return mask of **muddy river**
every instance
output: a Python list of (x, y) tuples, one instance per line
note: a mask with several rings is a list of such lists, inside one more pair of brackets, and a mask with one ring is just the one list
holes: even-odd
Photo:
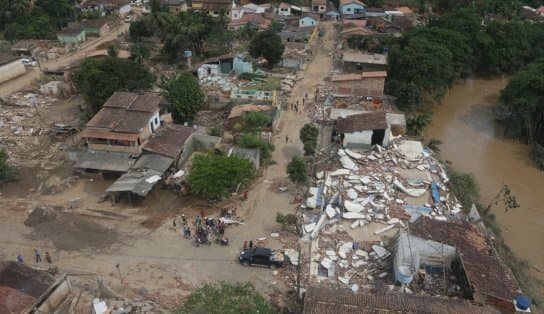
[(507, 78), (499, 78), (491, 80), (477, 79), (470, 79), (453, 87), (446, 95), (441, 105), (435, 107), (432, 125), (426, 131), (426, 139), (435, 138), (441, 140), (442, 159), (451, 161), (457, 170), (474, 174), (480, 186), (481, 202), (486, 205), (496, 195), (503, 184), (508, 184), (522, 206), (506, 213), (503, 207), (495, 207), (493, 210), (503, 230), (505, 240), (515, 253), (532, 263), (539, 271), (539, 277), (544, 277), (544, 199), (544, 172), (535, 168), (528, 156), (528, 147), (516, 141), (502, 138), (501, 128), (493, 120), (492, 109), (501, 89), (507, 84)]

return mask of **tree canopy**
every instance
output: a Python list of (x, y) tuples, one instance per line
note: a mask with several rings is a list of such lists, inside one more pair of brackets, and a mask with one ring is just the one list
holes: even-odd
[(216, 285), (211, 284), (207, 284), (201, 287), (191, 294), (190, 294), (185, 303), (178, 313), (183, 314), (251, 314), (255, 313), (264, 314), (272, 314), (277, 312), (255, 289), (250, 283), (238, 283), (233, 285), (225, 283), (221, 283)]
[(317, 142), (319, 133), (319, 129), (313, 124), (311, 123), (307, 123), (309, 124), (306, 124), (301, 128), (299, 136), (304, 146), (303, 147), (306, 156), (307, 155), (313, 155), (317, 146)]
[(18, 170), (12, 166), (8, 164), (8, 155), (6, 151), (2, 149), (1, 151), (0, 149), (0, 184), (2, 184), (16, 179), (18, 175)]
[(192, 192), (203, 197), (211, 198), (226, 197), (235, 189), (238, 184), (244, 185), (249, 183), (255, 174), (254, 166), (250, 161), (234, 156), (228, 156), (212, 154), (203, 154), (195, 156), (187, 179)]
[(290, 162), (287, 167), (287, 173), (290, 180), (295, 183), (303, 183), (307, 181), (307, 172), (308, 172), (306, 164), (303, 158), (299, 156), (294, 156)]
[(103, 103), (116, 91), (127, 91), (148, 90), (153, 85), (155, 78), (145, 67), (130, 60), (126, 60), (113, 57), (107, 57), (102, 59), (85, 59), (79, 69), (73, 73), (73, 81), (78, 90), (84, 94), (96, 111), (100, 109)]
[(272, 122), (272, 117), (266, 113), (250, 111), (250, 112), (245, 113), (243, 117), (243, 121), (244, 129), (250, 131), (258, 131), (266, 128), (270, 126)]
[(180, 123), (189, 122), (193, 120), (197, 113), (201, 108), (205, 101), (205, 96), (200, 87), (198, 80), (190, 72), (183, 72), (175, 76), (169, 78), (163, 76), (160, 84), (164, 94), (169, 104), (169, 110), (172, 114), (173, 122)]
[(252, 57), (257, 58), (264, 57), (268, 62), (268, 66), (272, 67), (280, 61), (281, 61), (285, 47), (280, 38), (278, 34), (270, 30), (258, 33), (250, 43), (248, 48), (249, 52)]

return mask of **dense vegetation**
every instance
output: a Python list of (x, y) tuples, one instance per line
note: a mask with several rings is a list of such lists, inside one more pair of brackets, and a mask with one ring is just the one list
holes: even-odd
[[(408, 120), (416, 120), (411, 125), (422, 129), (431, 120), (426, 117), (418, 118), (423, 113), (428, 114), (428, 100), (440, 100), (445, 91), (457, 80), (473, 74), (486, 75), (495, 75), (503, 73), (513, 73), (532, 60), (544, 55), (544, 25), (523, 23), (518, 21), (489, 21), (482, 25), (482, 19), (475, 9), (462, 8), (439, 17), (431, 18), (428, 26), (415, 28), (409, 31), (400, 38), (386, 38), (372, 48), (380, 50), (384, 47), (390, 48), (388, 79), (385, 92), (397, 97), (397, 106), (408, 113)], [(414, 134), (420, 133), (420, 129), (410, 130)]]
[(141, 17), (130, 25), (129, 33), (132, 39), (136, 41), (140, 40), (145, 37), (156, 36), (160, 38), (164, 45), (161, 52), (172, 59), (176, 59), (183, 56), (184, 50), (191, 50), (194, 55), (201, 55), (205, 57), (223, 54), (230, 50), (232, 39), (233, 41), (233, 33), (226, 28), (229, 20), (227, 15), (223, 14), (217, 18), (204, 13), (192, 12), (182, 12), (177, 15), (166, 11), (159, 10), (155, 10), (152, 15)]
[(248, 49), (251, 56), (255, 58), (264, 57), (267, 61), (267, 65), (271, 67), (281, 61), (282, 57), (285, 47), (281, 40), (280, 36), (273, 30), (267, 30), (257, 34), (250, 43)]
[(250, 161), (234, 156), (228, 156), (212, 154), (205, 154), (194, 157), (187, 180), (192, 192), (197, 195), (209, 198), (216, 198), (229, 196), (239, 184), (248, 184), (255, 174), (254, 166)]
[(72, 78), (74, 83), (77, 88), (87, 99), (93, 107), (94, 111), (98, 111), (106, 100), (116, 91), (136, 91), (140, 90), (144, 91), (150, 88), (155, 80), (154, 76), (143, 66), (131, 60), (126, 60), (113, 57), (107, 57), (102, 59), (85, 59), (78, 70), (74, 72)]
[(193, 120), (205, 101), (205, 95), (202, 91), (196, 77), (189, 72), (183, 72), (170, 78), (163, 76), (161, 80), (161, 86), (164, 95), (169, 104), (169, 111), (171, 112), (174, 122), (179, 123), (189, 122)]
[(221, 283), (216, 285), (210, 284), (206, 284), (190, 294), (185, 303), (178, 313), (183, 314), (236, 314), (251, 313), (272, 314), (277, 312), (255, 289), (250, 283), (238, 283), (233, 285), (225, 283)]
[(303, 148), (306, 155), (313, 155), (317, 146), (317, 142), (319, 133), (319, 129), (312, 123), (308, 123), (303, 126), (300, 131), (299, 136), (303, 144)]
[(539, 168), (544, 169), (544, 57), (528, 65), (512, 77), (505, 89), (501, 90), (500, 103), (497, 108), (497, 118), (504, 123), (506, 134), (518, 138), (525, 139), (531, 146), (531, 156)]
[(307, 166), (305, 161), (302, 157), (298, 156), (294, 156), (290, 162), (287, 167), (287, 173), (290, 180), (295, 183), (304, 183), (307, 181), (308, 177), (308, 171)]
[(245, 134), (236, 142), (240, 147), (254, 149), (259, 149), (261, 152), (261, 159), (267, 159), (271, 157), (271, 153), (274, 149), (274, 145), (266, 141), (260, 137), (254, 134)]

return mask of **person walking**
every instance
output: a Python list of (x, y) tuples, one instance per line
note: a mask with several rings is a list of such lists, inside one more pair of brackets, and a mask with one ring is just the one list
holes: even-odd
[(42, 262), (41, 256), (38, 250), (36, 248), (35, 250), (35, 259), (36, 263), (38, 263)]
[(16, 259), (17, 259), (17, 262), (21, 263), (25, 263), (24, 262), (23, 258), (21, 254), (19, 254)]
[(52, 262), (52, 260), (49, 254), (49, 252), (46, 252), (45, 254), (45, 258), (47, 262), (51, 264)]
[(286, 143), (288, 143), (289, 139), (288, 141), (288, 135), (285, 136)]
[(185, 227), (187, 224), (187, 220), (184, 214), (182, 214), (181, 218), (182, 216), (182, 222)]
[(176, 220), (174, 217), (173, 222), (173, 227), (175, 231), (176, 228)]
[(247, 249), (248, 243), (248, 241), (246, 240), (244, 240), (243, 247), (244, 250)]
[(248, 193), (247, 189), (244, 193), (244, 201), (247, 201), (248, 199)]
[(253, 242), (251, 239), (249, 242), (249, 248), (252, 249), (253, 247)]

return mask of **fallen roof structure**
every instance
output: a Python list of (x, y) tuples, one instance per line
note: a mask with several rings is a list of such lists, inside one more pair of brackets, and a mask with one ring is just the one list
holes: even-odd
[(69, 288), (65, 276), (56, 279), (45, 271), (32, 268), (25, 264), (12, 261), (0, 262), (0, 313), (28, 313), (32, 312), (41, 313), (52, 313), (65, 299), (69, 292)]
[(349, 313), (353, 314), (358, 313), (362, 314), (371, 313), (417, 313), (448, 314), (461, 313), (482, 314), (501, 313), (490, 306), (479, 306), (464, 300), (425, 296), (418, 296), (395, 293), (374, 293), (370, 292), (362, 293), (354, 293), (350, 290), (344, 289), (336, 289), (321, 287), (310, 287), (305, 293), (303, 314), (342, 314)]
[(136, 161), (129, 153), (102, 151), (82, 151), (76, 153), (77, 157), (72, 160), (76, 160), (74, 167), (81, 169), (89, 169), (105, 171), (120, 172), (125, 172), (129, 170)]
[(506, 307), (513, 311), (513, 299), (520, 294), (520, 288), (513, 274), (509, 268), (505, 266), (499, 257), (493, 245), (479, 230), (476, 226), (467, 221), (461, 220), (451, 220), (448, 222), (440, 221), (424, 217), (422, 217), (415, 222), (410, 224), (410, 234), (422, 238), (450, 245), (456, 248), (459, 252), (459, 257), (466, 274), (469, 284), (472, 288), (475, 300)]
[(363, 130), (367, 130), (386, 129), (387, 125), (386, 112), (369, 112), (355, 115), (351, 115), (345, 118), (341, 118), (337, 120), (337, 131), (340, 133), (345, 133), (358, 132)]
[(128, 192), (143, 197), (147, 196), (154, 186), (161, 178), (163, 172), (158, 171), (151, 169), (135, 169), (124, 174), (120, 177), (111, 185), (106, 189), (106, 192), (109, 193)]

